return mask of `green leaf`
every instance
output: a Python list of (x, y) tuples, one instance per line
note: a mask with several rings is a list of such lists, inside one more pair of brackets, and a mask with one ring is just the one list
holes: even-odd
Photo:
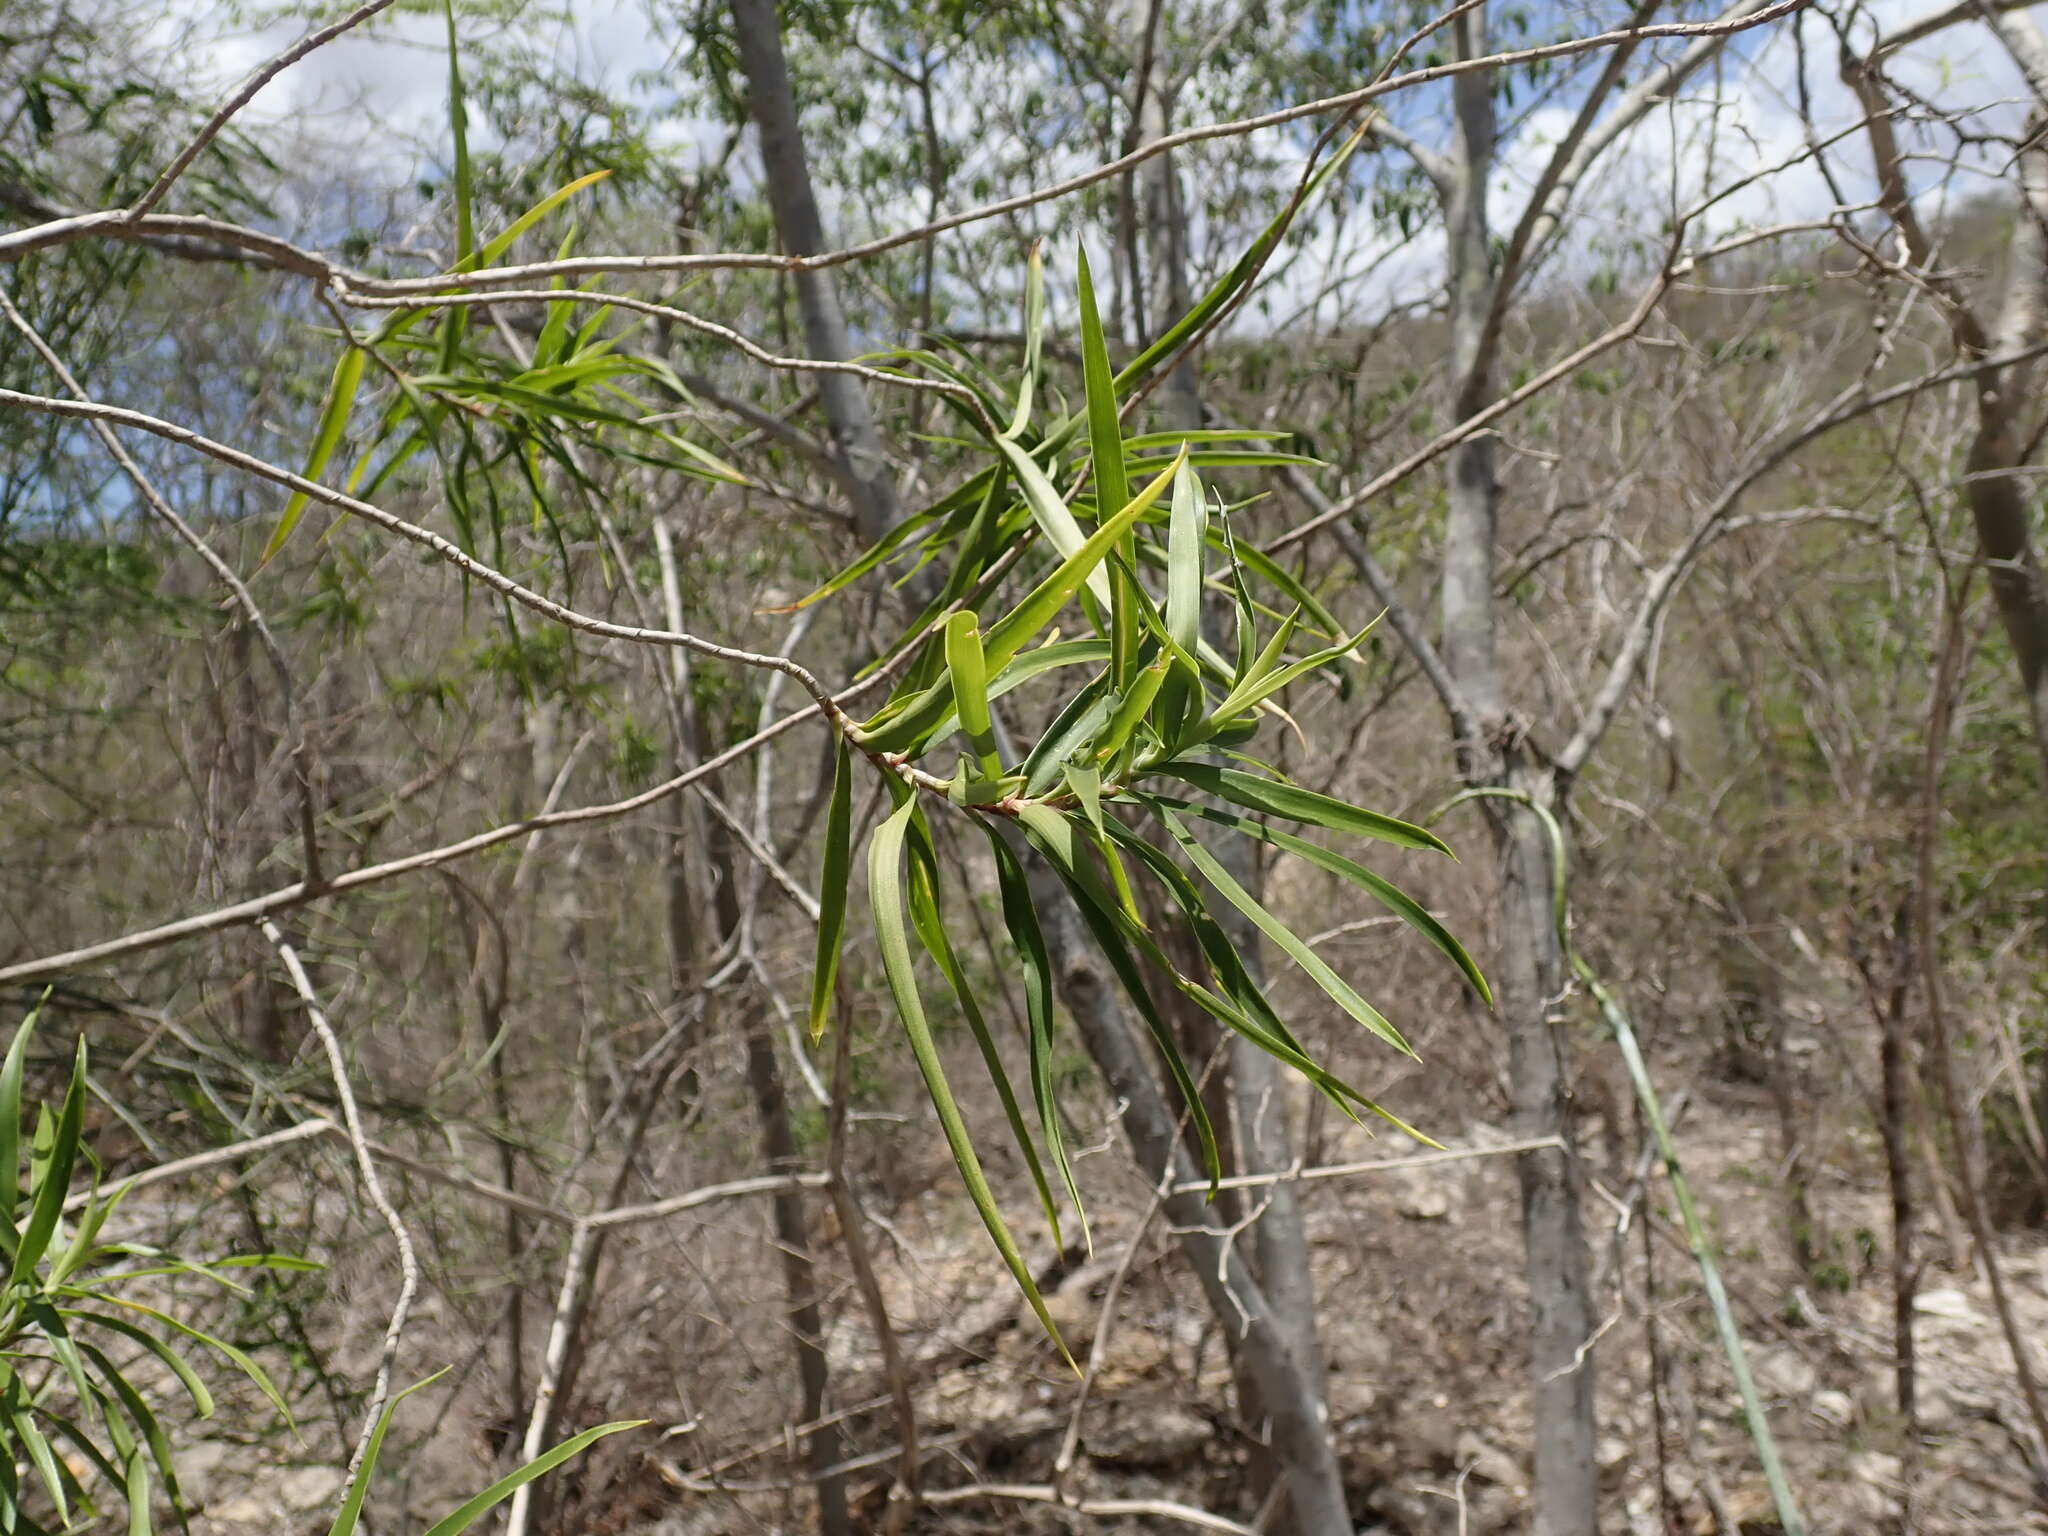
[(40, 1000), (18, 1027), (0, 1069), (0, 1237), (4, 1237), (6, 1249), (11, 1254), (18, 1240), (14, 1225), (14, 1216), (21, 1194), (19, 1170), (22, 1085), (27, 1047), (33, 1034), (41, 1006)]
[[(1129, 499), (1129, 487), (1117, 400), (1085, 247), (1078, 251), (1078, 294), (1083, 375), (1092, 475), (1097, 506), (1105, 510), (1123, 507)], [(1134, 667), (1138, 625), (1131, 609), (1141, 596), (1114, 570), (1110, 571), (1112, 674), (1119, 688), (1127, 685)]]
[(1101, 774), (1095, 767), (1069, 762), (1064, 771), (1065, 780), (1082, 806), (1098, 835), (1106, 835), (1101, 805)]
[(1165, 617), (1166, 628), (1173, 641), (1185, 651), (1193, 653), (1199, 642), (1207, 516), (1204, 492), (1192, 467), (1184, 466), (1176, 473), (1171, 506), (1168, 548), (1168, 577)]
[(239, 1347), (190, 1325), (165, 1312), (127, 1297), (108, 1294), (101, 1297), (104, 1303), (144, 1315), (177, 1333), (222, 1355), (234, 1363), (290, 1425), (294, 1422), (290, 1409), (265, 1371), (254, 1359)]
[(1219, 727), (1235, 717), (1253, 710), (1266, 699), (1304, 675), (1322, 668), (1355, 650), (1379, 623), (1377, 616), (1354, 636), (1300, 658), (1288, 665), (1247, 680), (1232, 691), (1212, 712), (1211, 723)]
[(461, 74), (453, 0), (443, 0), (449, 57), (450, 127), (454, 161), (453, 172), (456, 223), (456, 253), (458, 261), (470, 257), (475, 245), (473, 215), (473, 175), (467, 140), (467, 114), (463, 82)]
[[(118, 1400), (122, 1412), (140, 1437), (141, 1445), (123, 1449), (123, 1456), (129, 1459), (130, 1483), (134, 1476), (133, 1457), (140, 1454), (141, 1446), (146, 1446), (163, 1480), (174, 1507), (183, 1507), (170, 1441), (159, 1420), (146, 1401), (105, 1355), (94, 1345), (80, 1341), (80, 1352), (92, 1361), (98, 1377)], [(110, 1412), (106, 1415), (110, 1423), (117, 1417)]]
[(1005, 435), (1014, 440), (1020, 437), (1031, 418), (1035, 392), (1042, 370), (1042, 341), (1045, 317), (1045, 289), (1041, 243), (1034, 240), (1027, 259), (1027, 276), (1023, 322), (1024, 356), (1016, 406), (1010, 427)]
[(646, 1419), (607, 1423), (579, 1433), (526, 1464), (467, 1501), (429, 1528), (424, 1536), (459, 1536), (485, 1514), (513, 1495), (517, 1490), (582, 1452), (599, 1439), (643, 1426)]
[(126, 1496), (129, 1508), (129, 1536), (149, 1536), (152, 1529), (150, 1514), (150, 1478), (147, 1461), (138, 1449), (129, 1455), (126, 1473)]
[(1052, 621), (1085, 579), (1100, 576), (1099, 566), (1123, 534), (1155, 503), (1178, 469), (1177, 463), (1143, 488), (1117, 514), (1100, 522), (1094, 532), (1084, 540), (1011, 611), (988, 632), (983, 643), (987, 667), (999, 670)]
[(14, 1255), (9, 1284), (20, 1284), (31, 1279), (58, 1226), (80, 1142), (84, 1102), (87, 1052), (85, 1040), (79, 1039), (70, 1084), (55, 1123), (54, 1137), (33, 1194), (30, 1216)]
[(1493, 1000), (1489, 984), (1466, 950), (1441, 922), (1411, 896), (1377, 873), (1327, 848), (1252, 819), (1224, 809), (1164, 796), (1146, 795), (1146, 801), (1232, 828), (1241, 834), (1268, 842), (1358, 886), (1420, 933), (1459, 968), (1481, 999), (1490, 1006)]
[(1313, 950), (1244, 889), (1171, 811), (1161, 808), (1161, 819), (1187, 858), (1217, 892), (1246, 916), (1328, 995), (1352, 1017), (1400, 1051), (1412, 1057), (1415, 1052), (1390, 1023), (1327, 965)]
[(900, 807), (871, 835), (869, 855), (869, 896), (884, 971), (898, 1014), (967, 1192), (1004, 1262), (1044, 1328), (1070, 1365), (1074, 1363), (1045, 1305), (1029, 1269), (1003, 1221), (943, 1069), (919, 996), (902, 899), (904, 849), (909, 823), (916, 810), (916, 800), (906, 797)]
[(473, 257), (458, 262), (453, 270), (460, 272), (495, 265), (516, 241), (569, 198), (613, 174), (609, 167), (578, 177), (549, 194), (482, 247)]
[[(351, 342), (335, 367), (316, 430), (313, 445), (301, 473), (304, 479), (319, 481), (344, 434), (367, 359), (367, 351)], [(305, 492), (293, 492), (261, 557), (265, 564), (279, 552), (295, 528), (311, 498)]]
[(49, 1493), (62, 1525), (68, 1527), (71, 1523), (69, 1501), (66, 1494), (65, 1479), (47, 1441), (38, 1429), (31, 1411), (12, 1411), (6, 1416), (13, 1426), (15, 1439), (34, 1467)]
[(1132, 741), (1137, 727), (1146, 718), (1168, 674), (1171, 663), (1168, 658), (1161, 658), (1136, 675), (1094, 745), (1095, 756), (1101, 761), (1111, 760)]
[[(1166, 330), (1116, 377), (1116, 385), (1127, 389), (1145, 379), (1228, 304), (1255, 277), (1287, 229), (1298, 209), (1285, 205), (1236, 262), (1183, 317)], [(1302, 195), (1302, 207), (1339, 173), (1365, 136), (1366, 129), (1361, 127), (1316, 171)]]
[(989, 704), (987, 673), (976, 613), (964, 610), (951, 615), (944, 630), (944, 649), (958, 718), (973, 746), (983, 774), (991, 780), (1000, 778), (1002, 771), (995, 743)]
[(445, 1369), (395, 1393), (382, 1410), (363, 1449), (363, 1453), (336, 1517), (329, 1529), (328, 1536), (354, 1536), (387, 1433), (399, 1406), (406, 1398), (430, 1385), (447, 1373)]
[(1114, 711), (1116, 701), (1106, 670), (1073, 696), (1047, 728), (1019, 768), (1025, 779), (1025, 794), (1040, 796), (1059, 780), (1067, 763), (1100, 731)]
[[(1035, 522), (1062, 560), (1072, 560), (1086, 543), (1079, 524), (1047, 475), (1028, 452), (1007, 439), (999, 439), (997, 445), (1017, 479)], [(1107, 609), (1112, 595), (1107, 576), (1096, 568), (1102, 556), (1098, 553), (1074, 584), (1084, 578), (1097, 600)]]
[(78, 1308), (59, 1308), (66, 1319), (88, 1322), (97, 1327), (117, 1333), (139, 1345), (160, 1360), (185, 1387), (199, 1417), (203, 1419), (212, 1417), (215, 1405), (211, 1392), (186, 1360), (167, 1343), (149, 1332), (119, 1318)]
[(1144, 977), (1125, 943), (1126, 934), (1164, 963), (1164, 958), (1102, 882), (1101, 876), (1082, 859), (1070, 822), (1048, 806), (1027, 803), (1019, 808), (1017, 819), (1034, 847), (1047, 857), (1069, 891), (1097, 946), (1151, 1034), (1158, 1053), (1195, 1128), (1212, 1183), (1221, 1177), (1221, 1164), (1213, 1124), (1173, 1034), (1152, 999)]
[(810, 1034), (814, 1042), (823, 1037), (840, 963), (850, 884), (852, 771), (850, 746), (843, 736), (838, 739), (833, 782), (828, 810), (819, 898), (820, 907), (809, 1015)]
[(951, 987), (980, 1052), (1015, 1141), (1027, 1165), (1056, 1245), (1063, 1248), (1058, 1210), (993, 1037), (949, 937), (939, 908), (938, 866), (936, 852), (921, 817), (913, 816), (909, 828), (910, 874), (909, 893), (912, 921), (924, 946)]
[(1093, 1248), (1086, 1213), (1068, 1157), (1054, 1081), (1054, 1020), (1051, 964), (1022, 866), (996, 827), (984, 821), (983, 828), (990, 841), (1006, 925), (1024, 968), (1024, 993), (1029, 1030), (1032, 1091), (1044, 1142), (1081, 1226), (1083, 1244), (1092, 1258)]
[(1425, 829), (1292, 784), (1208, 764), (1175, 760), (1154, 770), (1249, 810), (1411, 848), (1439, 852), (1455, 858), (1447, 844)]

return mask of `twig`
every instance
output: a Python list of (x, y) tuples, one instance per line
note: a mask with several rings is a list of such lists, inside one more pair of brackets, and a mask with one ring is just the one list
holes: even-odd
[(388, 8), (394, 0), (369, 0), (363, 6), (336, 21), (309, 34), (253, 71), (214, 113), (191, 142), (167, 165), (154, 184), (126, 211), (131, 219), (142, 219), (166, 196), (175, 182), (225, 128), (230, 120), (276, 76), (315, 50)]
[(360, 1436), (347, 1467), (352, 1476), (361, 1463), (389, 1395), (397, 1351), (420, 1279), (417, 1259), (406, 1227), (385, 1191), (370, 1149), (339, 1043), (295, 949), (272, 921), (264, 920), (260, 930), (278, 954), (304, 1006), (308, 1022), (319, 1039), (327, 1057), (348, 1138), (368, 1197), (398, 1246), (401, 1276), (400, 1289), (385, 1331), (377, 1373)]

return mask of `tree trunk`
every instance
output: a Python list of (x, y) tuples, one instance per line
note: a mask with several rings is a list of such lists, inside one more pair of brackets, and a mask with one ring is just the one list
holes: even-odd
[[(1297, 1187), (1284, 1181), (1245, 1190), (1231, 1220), (1256, 1211), (1250, 1230), (1256, 1280), (1271, 1307), (1275, 1328), (1314, 1409), (1314, 1432), (1329, 1446), (1316, 1295)], [(1234, 1168), (1243, 1174), (1277, 1174), (1294, 1165), (1294, 1141), (1283, 1076), (1271, 1055), (1234, 1034), (1226, 1048), (1227, 1107), (1234, 1111)], [(1170, 328), (1194, 302), (1187, 274), (1185, 192), (1170, 152), (1149, 160), (1141, 172), (1153, 305), (1147, 329), (1155, 337)], [(1264, 1451), (1253, 1467), (1261, 1496), (1278, 1483), (1294, 1486), (1275, 1438), (1279, 1420), (1266, 1400), (1259, 1370), (1242, 1351), (1235, 1357), (1241, 1413)], [(1157, 401), (1158, 426), (1192, 432), (1203, 427), (1203, 409), (1193, 357), (1182, 359), (1165, 380)], [(1140, 53), (1150, 64), (1140, 88), (1139, 138), (1161, 138), (1171, 129), (1166, 77), (1157, 35), (1141, 40)], [(1243, 888), (1261, 897), (1263, 874), (1251, 840), (1231, 835), (1214, 836), (1203, 823), (1196, 829)], [(1252, 921), (1233, 909), (1216, 918), (1255, 981), (1262, 979), (1261, 938)], [(1211, 643), (1226, 654), (1234, 604), (1213, 592), (1204, 601), (1203, 623)], [(1156, 34), (1167, 22), (1165, 7), (1149, 7)], [(1228, 1123), (1213, 1113), (1220, 1134)]]
[[(2015, 656), (2043, 774), (2042, 787), (2048, 790), (2048, 575), (2042, 568), (2030, 537), (2038, 500), (2027, 477), (2009, 472), (2023, 464), (2028, 451), (2026, 407), (2035, 403), (2033, 384), (2040, 371), (2032, 361), (2011, 365), (1983, 377), (1979, 385), (1980, 427), (1967, 456), (1967, 496), (1997, 611)], [(2048, 149), (2039, 136), (2048, 130), (2048, 118), (2038, 113), (2028, 123), (2036, 141), (2020, 155), (2022, 199), (2015, 217), (2005, 300), (1992, 343), (1995, 354), (2016, 351), (2039, 342), (2048, 330)]]
[[(1287, 1320), (1253, 1276), (1239, 1245), (1217, 1222), (1202, 1195), (1190, 1189), (1168, 1195), (1162, 1208), (1227, 1342), (1238, 1378), (1251, 1382), (1265, 1417), (1266, 1440), (1292, 1509), (1285, 1528), (1299, 1536), (1353, 1536), (1342, 1479), (1312, 1371), (1291, 1350)], [(1045, 922), (1048, 947), (1055, 953), (1058, 990), (1113, 1098), (1122, 1105), (1122, 1125), (1135, 1157), (1149, 1181), (1170, 1181), (1177, 1191), (1197, 1182), (1199, 1174), (1178, 1135), (1177, 1116), (1165, 1100), (1151, 1066), (1124, 1021), (1103, 968), (1077, 932), (1079, 920), (1055, 874), (1036, 858), (1028, 866), (1034, 904)]]
[[(1592, 1317), (1575, 1154), (1548, 1149), (1518, 1157), (1531, 1314), (1529, 1352), (1534, 1397), (1535, 1536), (1589, 1536), (1597, 1530)], [(1497, 657), (1498, 616), (1494, 591), (1498, 491), (1491, 435), (1478, 433), (1451, 452), (1441, 598), (1443, 659), (1470, 709), (1478, 734), (1459, 743), (1460, 766), (1467, 782), (1513, 788), (1554, 810), (1565, 787), (1551, 770), (1532, 760), (1519, 723), (1507, 709)], [(1501, 801), (1494, 818), (1499, 869), (1499, 1008), (1509, 1039), (1516, 1135), (1529, 1138), (1556, 1136), (1573, 1146), (1563, 1037), (1551, 1017), (1564, 985), (1564, 966), (1553, 896), (1551, 853), (1545, 828), (1531, 812)], [(1490, 404), (1498, 394), (1498, 367), (1487, 333), (1496, 280), (1487, 205), (1496, 134), (1491, 71), (1477, 71), (1456, 78), (1454, 152), (1443, 197), (1450, 258), (1450, 320), (1460, 419)], [(1476, 7), (1453, 22), (1456, 51), (1461, 58), (1481, 58), (1487, 48), (1485, 10)]]
[[(767, 194), (782, 248), (790, 256), (814, 256), (828, 250), (824, 227), (811, 180), (774, 0), (731, 0), (741, 69), (747, 81), (747, 105), (759, 136)], [(834, 446), (853, 482), (855, 532), (865, 543), (873, 541), (898, 520), (899, 506), (881, 434), (859, 380), (846, 374), (826, 372), (814, 376)], [(835, 282), (829, 269), (801, 269), (791, 276), (809, 355), (827, 361), (845, 361), (854, 354)]]

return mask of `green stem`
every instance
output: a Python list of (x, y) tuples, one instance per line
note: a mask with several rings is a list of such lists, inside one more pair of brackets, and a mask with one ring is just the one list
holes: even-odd
[(1634, 1031), (1627, 1014), (1570, 941), (1564, 837), (1554, 815), (1525, 792), (1509, 788), (1485, 786), (1466, 789), (1428, 818), (1430, 824), (1459, 804), (1477, 798), (1505, 799), (1519, 804), (1542, 821), (1552, 845), (1553, 893), (1559, 943), (1570, 967), (1594, 999), (1617, 1044), (1663, 1162), (1743, 1406), (1749, 1428), (1784, 1536), (1806, 1536), (1806, 1527), (1795, 1500), (1749, 1365), (1745, 1346), (1705, 1226), (1700, 1217)]

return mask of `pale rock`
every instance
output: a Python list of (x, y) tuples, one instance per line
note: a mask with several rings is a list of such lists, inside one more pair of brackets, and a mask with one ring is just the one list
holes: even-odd
[(1630, 1463), (1633, 1454), (1631, 1445), (1619, 1436), (1604, 1436), (1598, 1442), (1595, 1453), (1596, 1464), (1602, 1472), (1611, 1472)]
[(1928, 1317), (1972, 1325), (1981, 1325), (1984, 1320), (1971, 1305), (1965, 1293), (1958, 1289), (1938, 1289), (1920, 1292), (1914, 1299), (1914, 1308), (1917, 1313)]
[(1779, 1398), (1802, 1399), (1813, 1393), (1818, 1384), (1818, 1376), (1813, 1366), (1796, 1350), (1785, 1348), (1759, 1351), (1755, 1358), (1755, 1374), (1758, 1382), (1768, 1394)]
[(1130, 1467), (1167, 1467), (1190, 1458), (1215, 1439), (1215, 1429), (1207, 1419), (1175, 1407), (1143, 1407), (1119, 1414), (1086, 1437), (1086, 1452), (1098, 1462)]
[(1863, 1484), (1888, 1489), (1897, 1485), (1902, 1475), (1902, 1463), (1899, 1457), (1890, 1453), (1868, 1450), (1855, 1453), (1848, 1458), (1847, 1469), (1852, 1479)]
[(275, 1517), (269, 1505), (253, 1496), (243, 1495), (207, 1510), (208, 1522), (215, 1525), (269, 1525), (274, 1523)]
[(286, 1508), (296, 1511), (310, 1511), (324, 1507), (338, 1496), (346, 1481), (346, 1473), (340, 1468), (324, 1466), (306, 1466), (286, 1472), (276, 1479), (276, 1496)]
[(1856, 1417), (1856, 1403), (1848, 1393), (1832, 1390), (1825, 1390), (1815, 1394), (1810, 1405), (1814, 1415), (1823, 1422), (1838, 1429), (1848, 1427)]
[(1398, 1213), (1405, 1218), (1417, 1221), (1449, 1221), (1453, 1218), (1450, 1198), (1441, 1185), (1433, 1182), (1425, 1184), (1411, 1184), (1402, 1191), (1397, 1202)]
[(1458, 1434), (1455, 1451), (1457, 1465), (1471, 1468), (1471, 1476), (1500, 1487), (1521, 1491), (1526, 1487), (1526, 1478), (1518, 1461), (1499, 1446), (1477, 1432), (1467, 1429)]

